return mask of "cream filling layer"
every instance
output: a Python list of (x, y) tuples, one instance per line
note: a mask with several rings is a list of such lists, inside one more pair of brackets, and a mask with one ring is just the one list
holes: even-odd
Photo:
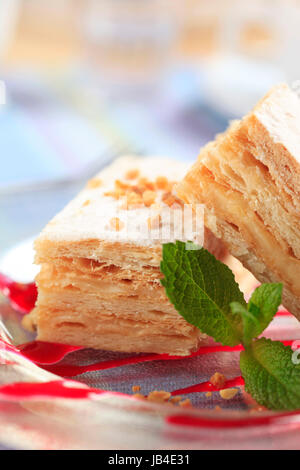
[[(291, 292), (300, 297), (300, 260), (289, 254), (289, 247), (282, 239), (282, 243), (278, 242), (273, 233), (268, 230), (261, 219), (251, 208), (241, 193), (225, 187), (219, 184), (211, 178), (203, 174), (200, 182), (203, 198), (209, 208), (213, 208), (216, 215), (221, 217), (230, 224), (235, 225), (237, 230), (239, 230), (245, 240), (258, 257), (263, 259), (268, 267), (277, 276), (279, 280), (283, 280), (285, 285), (289, 288)], [(285, 251), (281, 248), (285, 244)]]

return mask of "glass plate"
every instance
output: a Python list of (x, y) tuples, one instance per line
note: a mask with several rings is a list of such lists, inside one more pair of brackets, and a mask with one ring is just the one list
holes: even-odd
[[(241, 387), (236, 395), (231, 400), (224, 400), (217, 391), (208, 396), (204, 392), (180, 393), (183, 399), (190, 398), (193, 407), (184, 407), (139, 400), (133, 397), (132, 385), (140, 385), (142, 394), (146, 395), (154, 390), (175, 391), (206, 382), (217, 371), (222, 372), (229, 380), (239, 376), (239, 351), (212, 351), (186, 358), (170, 358), (153, 355), (137, 355), (81, 349), (70, 353), (57, 362), (60, 351), (50, 348), (43, 360), (52, 364), (37, 365), (31, 360), (38, 349), (36, 344), (22, 356), (14, 347), (33, 340), (33, 336), (24, 330), (21, 324), (22, 316), (11, 308), (3, 296), (0, 300), (0, 337), (13, 345), (0, 349), (0, 448), (65, 449), (133, 449), (299, 449), (300, 414), (296, 413), (277, 413), (259, 409)], [(31, 239), (58, 210), (77, 192), (78, 187), (72, 186), (46, 189), (38, 188), (2, 194), (0, 202), (1, 231), (0, 240), (2, 250), (0, 260), (0, 272), (4, 270), (18, 281), (31, 281), (34, 272), (31, 262)], [(292, 316), (280, 315), (272, 322), (265, 335), (274, 339), (287, 340), (300, 340), (300, 324)]]

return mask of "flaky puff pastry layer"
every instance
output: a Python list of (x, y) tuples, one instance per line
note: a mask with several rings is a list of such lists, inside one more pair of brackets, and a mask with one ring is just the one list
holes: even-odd
[(284, 284), (283, 300), (286, 307), (300, 319), (300, 124), (300, 100), (286, 85), (279, 85), (271, 90), (246, 117), (239, 121), (233, 122), (227, 131), (203, 148), (197, 161), (177, 188), (179, 196), (187, 202), (194, 204), (205, 203), (205, 222), (215, 235), (223, 240), (231, 253), (235, 256), (262, 282), (280, 282)]
[[(37, 281), (39, 294), (36, 308), (24, 321), (26, 327), (36, 327), (39, 340), (60, 342), (102, 349), (131, 352), (150, 352), (186, 355), (198, 348), (200, 342), (206, 340), (206, 336), (183, 319), (171, 305), (160, 282), (160, 265), (163, 242), (167, 241), (168, 228), (174, 229), (175, 219), (172, 214), (183, 214), (183, 204), (176, 196), (173, 189), (186, 170), (186, 165), (175, 161), (157, 158), (142, 159), (134, 157), (125, 157), (118, 160), (90, 181), (86, 188), (59, 214), (48, 224), (36, 242), (36, 262), (42, 266)], [(204, 225), (203, 233), (187, 232), (182, 240), (192, 240), (202, 245), (218, 256), (224, 254), (224, 247)], [(140, 226), (154, 228), (150, 238), (145, 231), (139, 233)], [(171, 218), (164, 219), (164, 209), (171, 211)]]

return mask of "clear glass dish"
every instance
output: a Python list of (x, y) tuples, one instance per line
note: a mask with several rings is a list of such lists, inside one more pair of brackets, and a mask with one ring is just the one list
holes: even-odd
[[(165, 390), (170, 392), (207, 381), (217, 371), (222, 372), (229, 379), (239, 376), (239, 351), (217, 351), (186, 358), (173, 358), (115, 353), (83, 349), (71, 352), (58, 363), (39, 366), (8, 348), (4, 352), (2, 347), (0, 354), (0, 387), (17, 382), (26, 383), (56, 384), (63, 374), (66, 378), (59, 383), (82, 398), (64, 398), (42, 392), (34, 396), (14, 394), (14, 388), (9, 388), (9, 396), (0, 392), (0, 448), (65, 449), (266, 449), (299, 449), (300, 413), (277, 413), (259, 409), (241, 387), (235, 397), (225, 401), (217, 391), (208, 396), (203, 392), (181, 393), (183, 398), (190, 398), (193, 407), (182, 407), (139, 400), (133, 397), (132, 386), (140, 385), (142, 394), (146, 395), (153, 390)], [(0, 237), (0, 272), (4, 269), (18, 281), (30, 281), (33, 274), (30, 258), (30, 244), (25, 241), (36, 235), (45, 224), (79, 189), (79, 182), (0, 193), (1, 232)], [(0, 337), (17, 346), (34, 339), (21, 325), (22, 316), (11, 308), (4, 297), (0, 297)], [(271, 338), (283, 340), (300, 340), (300, 324), (291, 316), (282, 315), (274, 320), (266, 332)], [(70, 367), (84, 367), (91, 364), (88, 372), (76, 375), (70, 372)], [(52, 362), (48, 356), (45, 361)]]

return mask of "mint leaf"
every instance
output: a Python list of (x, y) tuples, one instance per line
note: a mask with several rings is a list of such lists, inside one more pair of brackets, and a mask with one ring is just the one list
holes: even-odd
[(233, 346), (239, 344), (242, 338), (242, 319), (240, 315), (231, 311), (230, 303), (236, 301), (246, 308), (246, 304), (243, 295), (238, 286), (230, 269), (218, 260), (204, 248), (187, 250), (185, 243), (177, 241), (176, 244), (170, 243), (163, 245), (163, 258), (161, 264), (161, 270), (165, 277), (161, 281), (171, 302), (179, 313), (190, 323), (222, 344)]
[(255, 329), (253, 324), (252, 338), (257, 336), (263, 332), (263, 331), (269, 324), (277, 312), (278, 308), (281, 303), (283, 285), (280, 283), (271, 283), (267, 284), (263, 284), (257, 288), (255, 290), (252, 295), (248, 304), (248, 309), (258, 320), (260, 325), (258, 329)]
[(242, 343), (247, 346), (251, 341), (255, 335), (253, 330), (258, 331), (260, 328), (260, 324), (258, 319), (245, 307), (238, 302), (232, 302), (230, 305), (231, 311), (235, 314), (240, 314), (242, 319), (243, 325), (243, 336)]
[(161, 264), (161, 270), (165, 277), (160, 281), (166, 290), (166, 294), (177, 310), (188, 322), (223, 344), (231, 346), (238, 344), (242, 341), (246, 350), (240, 354), (240, 366), (245, 382), (246, 389), (258, 403), (268, 408), (276, 410), (291, 410), (300, 408), (300, 364), (293, 364), (293, 351), (279, 342), (263, 338), (254, 341), (270, 323), (276, 313), (281, 302), (282, 284), (264, 284), (256, 289), (247, 305), (230, 269), (218, 260), (206, 250), (189, 242), (189, 250), (184, 242), (163, 244), (163, 258)]
[(263, 284), (254, 291), (248, 304), (248, 309), (236, 302), (231, 303), (230, 306), (233, 313), (238, 313), (242, 316), (243, 322), (243, 343), (247, 345), (251, 342), (252, 339), (257, 337), (262, 333), (272, 320), (277, 311), (278, 308), (281, 303), (282, 289), (282, 284)]
[(300, 365), (293, 364), (292, 359), (293, 352), (291, 348), (285, 346), (280, 342), (262, 338), (253, 342), (251, 346), (241, 353), (240, 360), (240, 366), (245, 383), (245, 388), (259, 404), (274, 410), (292, 410), (300, 408)]

